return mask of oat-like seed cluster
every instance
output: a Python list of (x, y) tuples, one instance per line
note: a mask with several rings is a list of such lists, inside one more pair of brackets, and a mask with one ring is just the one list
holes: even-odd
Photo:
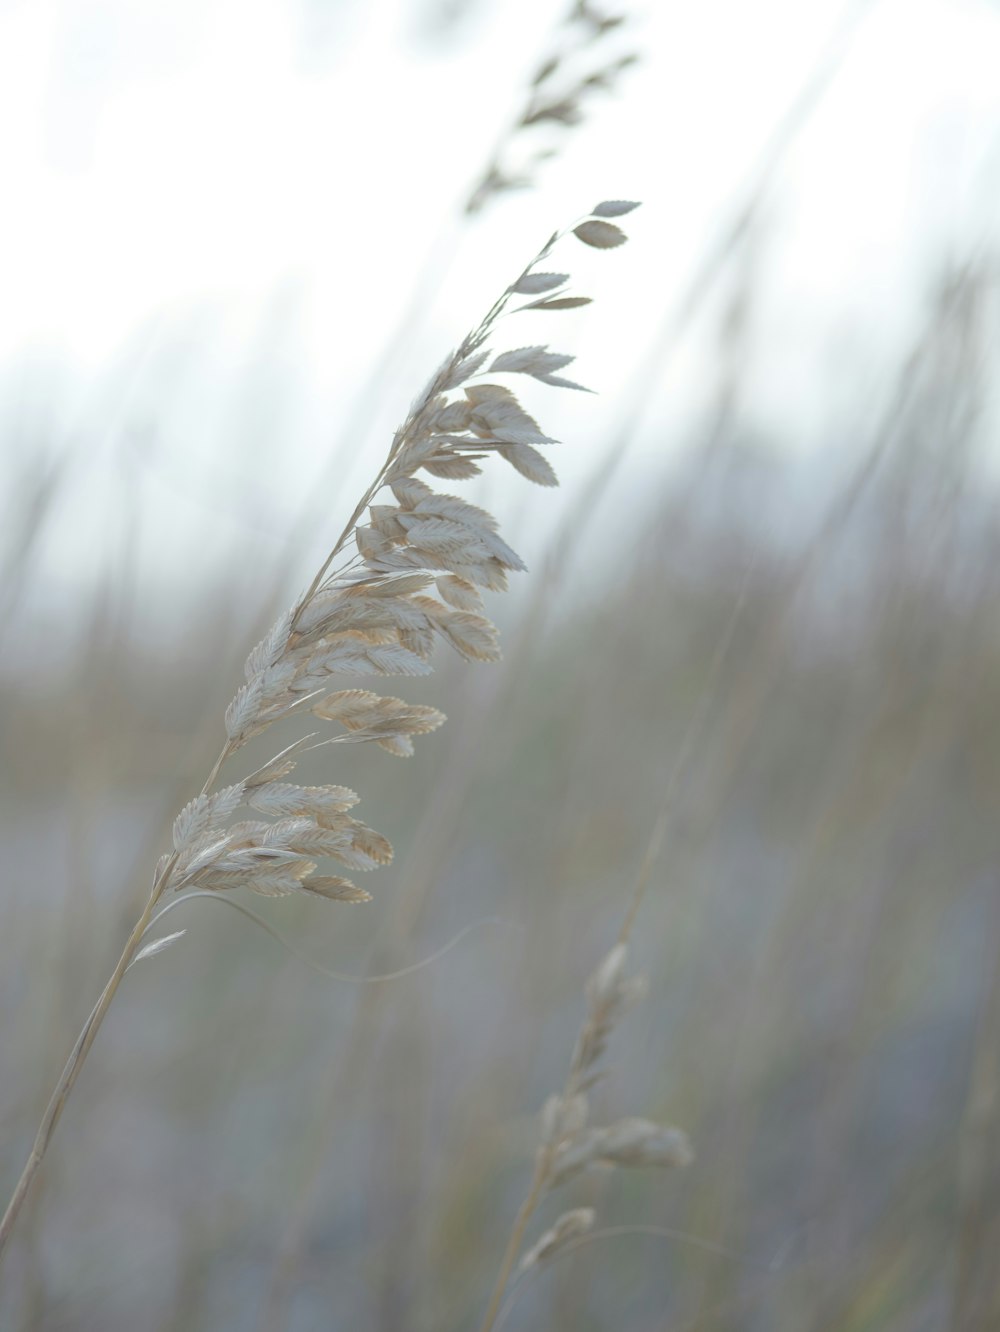
[[(558, 311), (586, 304), (588, 298), (567, 294), (568, 275), (539, 267), (567, 232), (556, 233), (439, 370), (394, 437), (388, 457), (305, 594), (281, 617), (247, 658), (244, 683), (225, 713), (226, 741), (201, 791), (173, 821), (173, 851), (160, 857), (147, 904), (66, 1062), (43, 1114), (31, 1151), (0, 1223), (0, 1255), (6, 1245), (81, 1068), (120, 984), (131, 966), (168, 948), (184, 931), (142, 942), (170, 906), (157, 909), (166, 893), (222, 893), (238, 887), (271, 897), (299, 891), (343, 903), (369, 900), (370, 894), (344, 875), (319, 872), (323, 859), (355, 872), (389, 863), (393, 851), (387, 839), (352, 815), (359, 796), (342, 785), (306, 786), (289, 782), (303, 748), (324, 744), (370, 742), (399, 757), (413, 753), (413, 737), (433, 730), (445, 719), (436, 709), (360, 688), (330, 689), (337, 676), (415, 676), (429, 673), (431, 652), (440, 638), (468, 660), (491, 661), (499, 655), (496, 628), (483, 612), (481, 590), (504, 590), (508, 571), (524, 568), (519, 556), (501, 539), (492, 515), (458, 497), (438, 492), (417, 474), (448, 480), (471, 478), (494, 453), (538, 485), (554, 485), (557, 478), (538, 446), (553, 444), (506, 384), (484, 377), (525, 375), (556, 387), (580, 388), (559, 374), (573, 359), (539, 345), (494, 354), (488, 343), (501, 316), (521, 310)], [(303, 711), (331, 727), (332, 736), (299, 738), (241, 781), (215, 789), (221, 769), (238, 750), (273, 723)], [(575, 238), (595, 249), (615, 248), (627, 239), (615, 221), (638, 205), (609, 200), (572, 228)]]
[(493, 1332), (499, 1321), (513, 1273), (523, 1275), (581, 1243), (594, 1227), (596, 1210), (588, 1207), (565, 1210), (531, 1247), (523, 1248), (524, 1236), (538, 1208), (552, 1192), (585, 1172), (615, 1168), (684, 1167), (694, 1159), (688, 1139), (681, 1130), (637, 1117), (624, 1117), (605, 1125), (590, 1125), (590, 1089), (602, 1075), (597, 1066), (618, 1023), (646, 993), (645, 977), (626, 975), (628, 925), (619, 940), (599, 964), (586, 983), (586, 1011), (562, 1092), (549, 1097), (544, 1106), (531, 1186), (514, 1222), (480, 1332)]
[[(500, 537), (495, 519), (484, 509), (432, 487), (428, 480), (460, 481), (478, 475), (484, 462), (496, 455), (538, 486), (557, 485), (556, 474), (541, 450), (555, 442), (523, 407), (509, 381), (524, 375), (556, 388), (582, 388), (562, 373), (573, 359), (539, 344), (496, 353), (489, 346), (500, 316), (520, 310), (554, 312), (585, 305), (590, 298), (569, 294), (569, 275), (541, 267), (564, 233), (556, 233), (439, 370), (395, 435), (387, 460), (311, 588), (248, 655), (243, 684), (227, 710), (225, 760), (278, 720), (303, 712), (333, 728), (323, 744), (371, 742), (400, 758), (412, 754), (414, 738), (434, 730), (446, 719), (437, 709), (359, 688), (330, 690), (338, 676), (426, 676), (435, 645), (441, 640), (469, 661), (495, 661), (500, 654), (496, 627), (484, 612), (482, 592), (505, 590), (508, 573), (525, 568), (518, 554)], [(225, 891), (239, 886), (270, 897), (301, 891), (332, 900), (360, 902), (371, 896), (346, 876), (319, 872), (319, 860), (332, 860), (349, 871), (367, 871), (390, 862), (393, 849), (383, 836), (353, 816), (358, 794), (342, 786), (299, 786), (288, 782), (308, 737), (286, 748), (248, 778), (191, 800), (174, 822), (172, 854), (160, 858), (156, 890)], [(593, 249), (614, 249), (627, 239), (615, 221), (638, 205), (609, 200), (572, 228), (572, 236)], [(231, 820), (243, 808), (251, 816)]]

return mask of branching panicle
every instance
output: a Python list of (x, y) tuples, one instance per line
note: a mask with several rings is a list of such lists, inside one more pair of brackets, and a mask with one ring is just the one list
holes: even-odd
[(625, 1117), (603, 1126), (591, 1126), (588, 1092), (599, 1075), (595, 1068), (616, 1025), (645, 992), (645, 977), (625, 975), (628, 943), (620, 939), (602, 960), (585, 984), (587, 1008), (563, 1091), (549, 1097), (543, 1108), (532, 1183), (513, 1226), (481, 1332), (492, 1332), (513, 1271), (522, 1273), (557, 1255), (592, 1229), (596, 1217), (593, 1208), (565, 1211), (534, 1245), (522, 1253), (522, 1245), (529, 1222), (546, 1195), (586, 1171), (619, 1167), (684, 1167), (693, 1159), (689, 1141), (681, 1130), (636, 1117)]
[(624, 72), (638, 60), (634, 52), (607, 53), (605, 38), (625, 23), (625, 15), (605, 13), (587, 0), (575, 0), (556, 34), (554, 49), (540, 63), (530, 83), (525, 104), (495, 150), (494, 155), (467, 200), (466, 212), (476, 213), (501, 194), (531, 186), (537, 165), (556, 155), (556, 142), (549, 133), (544, 142), (530, 142), (539, 128), (561, 132), (579, 125), (584, 118), (586, 106), (596, 93), (613, 91)]
[[(419, 676), (430, 672), (429, 658), (439, 638), (469, 661), (493, 661), (499, 654), (496, 626), (482, 613), (480, 589), (503, 590), (508, 572), (525, 567), (485, 511), (454, 496), (438, 494), (415, 473), (457, 481), (478, 474), (482, 461), (497, 453), (536, 484), (554, 485), (556, 475), (536, 447), (552, 443), (506, 385), (480, 382), (495, 324), (518, 297), (542, 295), (518, 309), (556, 310), (582, 303), (586, 298), (564, 296), (566, 275), (535, 271), (565, 233), (556, 233), (438, 372), (394, 436), (387, 459), (304, 594), (247, 656), (244, 682), (225, 714), (226, 741), (199, 794), (176, 816), (172, 850), (157, 861), (150, 896), (56, 1083), (23, 1171), (0, 1223), (1, 1255), (81, 1069), (121, 981), (134, 963), (162, 952), (184, 933), (146, 941), (165, 892), (222, 893), (241, 887), (269, 897), (304, 892), (330, 901), (362, 902), (371, 896), (346, 877), (318, 872), (324, 858), (357, 872), (388, 864), (394, 854), (386, 838), (349, 814), (358, 797), (342, 786), (300, 786), (290, 782), (300, 749), (317, 744), (371, 742), (399, 758), (413, 753), (413, 737), (434, 730), (445, 719), (439, 711), (361, 689), (329, 690), (334, 676)], [(237, 783), (214, 790), (222, 768), (239, 749), (273, 723), (305, 710), (335, 731), (322, 740), (302, 736)], [(539, 346), (496, 356), (489, 374), (525, 374), (555, 386), (578, 387), (556, 375), (571, 359)], [(595, 248), (609, 248), (601, 218), (623, 215), (637, 204), (602, 204), (574, 228), (577, 239)], [(242, 806), (263, 817), (231, 820)]]
[[(495, 353), (489, 345), (500, 317), (521, 310), (556, 311), (586, 302), (567, 293), (568, 275), (540, 268), (558, 242), (570, 234), (592, 248), (607, 249), (624, 242), (624, 233), (606, 218), (623, 216), (638, 205), (609, 200), (566, 232), (556, 233), (437, 372), (395, 434), (387, 460), (311, 588), (248, 655), (244, 682), (226, 713), (227, 758), (273, 723), (303, 710), (334, 728), (324, 743), (373, 743), (396, 757), (411, 755), (414, 737), (434, 730), (445, 720), (441, 711), (363, 689), (329, 690), (335, 676), (419, 676), (429, 673), (432, 651), (441, 640), (468, 661), (493, 662), (500, 656), (497, 628), (483, 612), (482, 591), (504, 591), (508, 574), (525, 568), (487, 511), (459, 497), (439, 492), (417, 474), (454, 481), (477, 475), (483, 462), (495, 455), (542, 487), (556, 484), (555, 473), (540, 449), (555, 443), (524, 408), (510, 385), (492, 378), (524, 376), (558, 388), (582, 388), (561, 374), (574, 358), (537, 344)], [(165, 867), (160, 890), (219, 890), (242, 887), (271, 896), (300, 891), (352, 902), (368, 897), (349, 880), (317, 874), (317, 858), (331, 858), (352, 870), (369, 870), (389, 862), (393, 851), (385, 839), (345, 812), (358, 798), (341, 786), (299, 787), (285, 781), (295, 768), (293, 745), (243, 783), (197, 797), (179, 815), (174, 828), (174, 857)], [(247, 805), (265, 818), (228, 823), (238, 806)]]

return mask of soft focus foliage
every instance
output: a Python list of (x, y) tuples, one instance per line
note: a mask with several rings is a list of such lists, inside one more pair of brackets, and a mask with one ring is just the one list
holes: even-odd
[[(809, 404), (823, 447), (789, 453), (801, 423), (752, 410), (768, 275), (759, 262), (775, 222), (756, 198), (708, 259), (657, 347), (636, 346), (606, 293), (597, 307), (639, 367), (587, 464), (594, 481), (560, 511), (495, 495), (513, 543), (540, 551), (505, 602), (482, 595), (500, 625), (504, 659), (481, 664), (437, 648), (434, 677), (405, 679), (405, 703), (349, 678), (317, 705), (319, 721), (376, 741), (296, 754), (295, 787), (275, 767), (249, 805), (272, 818), (341, 821), (381, 865), (387, 844), (346, 815), (357, 791), (397, 851), (369, 905), (349, 909), (301, 894), (250, 901), (272, 934), (212, 893), (179, 905), (122, 984), (13, 1238), (0, 1279), (0, 1327), (26, 1332), (475, 1331), (541, 1150), (554, 1143), (553, 1169), (519, 1248), (504, 1332), (910, 1332), (927, 1326), (977, 1332), (1000, 1323), (1000, 617), (1000, 511), (995, 450), (996, 260), (988, 246), (931, 259), (883, 379), (848, 358)], [(65, 603), (40, 582), (34, 551), (77, 498), (103, 417), (18, 472), (1, 584), (5, 632), (0, 649), (0, 836), (5, 868), (0, 957), (0, 1185), (12, 1188), (56, 1075), (147, 894), (157, 857), (203, 813), (190, 803), (226, 736), (222, 720), (246, 659), (315, 553), (313, 526), (282, 528), (279, 555), (258, 528), (288, 421), (270, 400), (274, 437), (247, 455), (242, 421), (218, 442), (225, 484), (208, 490), (209, 521), (238, 528), (247, 558), (221, 570), (192, 540), (169, 607), (139, 583), (127, 503), (100, 580)], [(714, 377), (682, 435), (643, 411), (678, 377), (670, 358), (696, 319)], [(373, 508), (359, 563), (455, 537), (446, 514), (423, 521), (407, 491), (399, 507)], [(523, 380), (560, 385), (567, 360), (534, 327), (484, 368)], [(445, 564), (434, 581), (459, 630), (480, 613), (480, 590)], [(514, 288), (549, 321), (565, 275), (530, 272)], [(576, 233), (590, 247), (615, 249), (623, 205), (603, 205)], [(464, 398), (458, 438), (509, 412), (490, 396)], [(246, 742), (246, 771), (270, 764), (284, 719)], [(452, 491), (470, 459), (459, 445), (428, 454)], [(549, 462), (522, 438), (507, 458), (543, 486)], [(595, 401), (569, 392), (547, 406), (546, 431), (572, 438), (560, 415)], [(646, 883), (626, 949), (615, 946), (638, 878)], [(345, 517), (359, 495), (331, 486), (319, 503)], [(349, 881), (325, 877), (318, 896), (365, 898)], [(492, 633), (462, 656), (496, 657)], [(484, 477), (462, 491), (485, 505)], [(248, 377), (247, 417), (261, 401)], [(522, 193), (500, 206), (535, 209)]]
[[(250, 1327), (304, 1189), (317, 1197), (301, 1246), (288, 1326), (471, 1327), (523, 1183), (539, 1108), (583, 1015), (582, 983), (616, 926), (669, 769), (741, 594), (736, 632), (679, 797), (634, 948), (652, 986), (617, 1038), (613, 1082), (592, 1092), (610, 1115), (638, 1107), (688, 1128), (698, 1159), (685, 1175), (581, 1184), (576, 1202), (673, 1232), (596, 1240), (526, 1287), (508, 1325), (645, 1327), (702, 1317), (704, 1327), (911, 1327), (979, 1291), (992, 1248), (997, 1010), (1000, 639), (995, 631), (1000, 539), (993, 496), (945, 435), (933, 452), (919, 448), (914, 426), (968, 382), (943, 387), (914, 382), (894, 421), (894, 447), (850, 511), (792, 541), (759, 519), (793, 502), (790, 477), (727, 440), (669, 485), (613, 587), (561, 616), (554, 631), (512, 647), (495, 690), (467, 668), (444, 668), (451, 724), (412, 758), (417, 773), (353, 748), (344, 761), (406, 853), (385, 876), (377, 919), (325, 914), (323, 903), (280, 904), (282, 924), (313, 958), (355, 973), (409, 964), (470, 922), (491, 920), (431, 967), (380, 987), (379, 1021), (344, 1074), (363, 988), (315, 975), (241, 920), (192, 902), (184, 940), (128, 977), (127, 999), (105, 1029), (10, 1263), (4, 1316), (35, 1300), (39, 1327)], [(9, 887), (3, 943), (2, 1113), (8, 1142), (25, 1136), (142, 887), (138, 880), (176, 800), (216, 741), (235, 649), (203, 628), (203, 668), (165, 679), (126, 636), (95, 635), (83, 688), (75, 661), (54, 685), (5, 680), (5, 838)]]

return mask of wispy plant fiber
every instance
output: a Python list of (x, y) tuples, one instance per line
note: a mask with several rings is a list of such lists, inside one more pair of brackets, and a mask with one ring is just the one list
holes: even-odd
[[(445, 721), (438, 710), (360, 689), (329, 689), (338, 676), (426, 676), (435, 644), (441, 639), (468, 661), (494, 661), (499, 655), (497, 628), (483, 612), (482, 591), (503, 591), (509, 572), (524, 569), (523, 562), (500, 536), (492, 515), (456, 496), (437, 492), (419, 476), (459, 481), (478, 474), (483, 462), (496, 455), (537, 485), (555, 485), (555, 472), (539, 449), (555, 442), (524, 409), (510, 386), (485, 377), (525, 375), (557, 387), (580, 388), (557, 374), (573, 359), (537, 345), (495, 355), (490, 344), (501, 316), (521, 310), (556, 311), (586, 304), (589, 298), (568, 294), (568, 276), (538, 269), (569, 231), (554, 234), (437, 372), (394, 436), (387, 458), (304, 595), (277, 622), (247, 657), (244, 682), (225, 713), (227, 739), (201, 791), (173, 821), (173, 850), (159, 858), (148, 902), (76, 1044), (52, 1095), (24, 1170), (0, 1226), (1, 1254), (87, 1054), (124, 975), (140, 954), (151, 956), (179, 938), (143, 942), (157, 905), (167, 892), (226, 892), (240, 887), (268, 897), (300, 891), (329, 900), (359, 902), (371, 896), (343, 874), (318, 872), (324, 859), (357, 873), (388, 864), (394, 852), (386, 838), (350, 814), (358, 795), (342, 785), (300, 786), (288, 781), (305, 746), (369, 741), (397, 757), (412, 754), (414, 736), (427, 733)], [(222, 767), (248, 742), (273, 724), (304, 711), (334, 733), (304, 737), (288, 745), (247, 777), (215, 789)], [(594, 248), (608, 248), (605, 217), (625, 215), (638, 205), (617, 201), (601, 205), (572, 229), (579, 240)], [(243, 810), (262, 817), (233, 817)]]

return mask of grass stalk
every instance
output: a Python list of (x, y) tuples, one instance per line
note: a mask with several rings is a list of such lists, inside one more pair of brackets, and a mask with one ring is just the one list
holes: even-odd
[[(395, 435), (384, 462), (303, 596), (252, 651), (245, 665), (245, 681), (225, 713), (227, 738), (201, 790), (173, 821), (173, 852), (160, 857), (148, 901), (56, 1084), (0, 1227), (1, 1256), (77, 1078), (127, 969), (147, 953), (141, 942), (166, 892), (247, 889), (269, 897), (305, 892), (331, 901), (363, 902), (371, 896), (343, 876), (315, 874), (321, 857), (365, 872), (390, 862), (393, 850), (385, 838), (347, 813), (359, 797), (344, 786), (301, 787), (286, 782), (309, 735), (282, 749), (254, 773), (229, 786), (213, 791), (225, 761), (272, 723), (310, 710), (314, 717), (341, 729), (320, 744), (372, 742), (400, 758), (413, 753), (413, 737), (435, 729), (445, 718), (437, 710), (355, 688), (325, 693), (335, 675), (422, 676), (439, 637), (468, 661), (497, 660), (497, 628), (482, 613), (481, 589), (504, 590), (508, 572), (525, 568), (519, 556), (500, 538), (493, 516), (455, 496), (438, 494), (415, 473), (460, 480), (480, 473), (479, 461), (498, 455), (528, 479), (545, 486), (557, 484), (554, 471), (535, 446), (552, 444), (505, 383), (482, 382), (482, 375), (527, 376), (556, 387), (580, 388), (559, 374), (573, 359), (536, 345), (494, 355), (489, 343), (500, 317), (517, 310), (557, 311), (589, 303), (587, 298), (567, 294), (568, 275), (537, 270), (568, 230), (555, 233), (437, 372)], [(628, 239), (615, 221), (638, 205), (613, 200), (599, 205), (571, 229), (583, 245), (600, 250), (616, 248)], [(248, 806), (258, 817), (231, 822), (239, 807)], [(386, 488), (396, 504), (372, 502)], [(179, 935), (147, 945), (159, 952)], [(352, 537), (358, 554), (344, 553)]]
[(60, 1076), (43, 1116), (27, 1161), (0, 1224), (0, 1257), (42, 1162), (66, 1103), (111, 1003), (128, 968), (137, 953), (142, 938), (161, 895), (162, 885), (158, 882), (130, 935), (119, 960), (100, 997), (80, 1033)]

